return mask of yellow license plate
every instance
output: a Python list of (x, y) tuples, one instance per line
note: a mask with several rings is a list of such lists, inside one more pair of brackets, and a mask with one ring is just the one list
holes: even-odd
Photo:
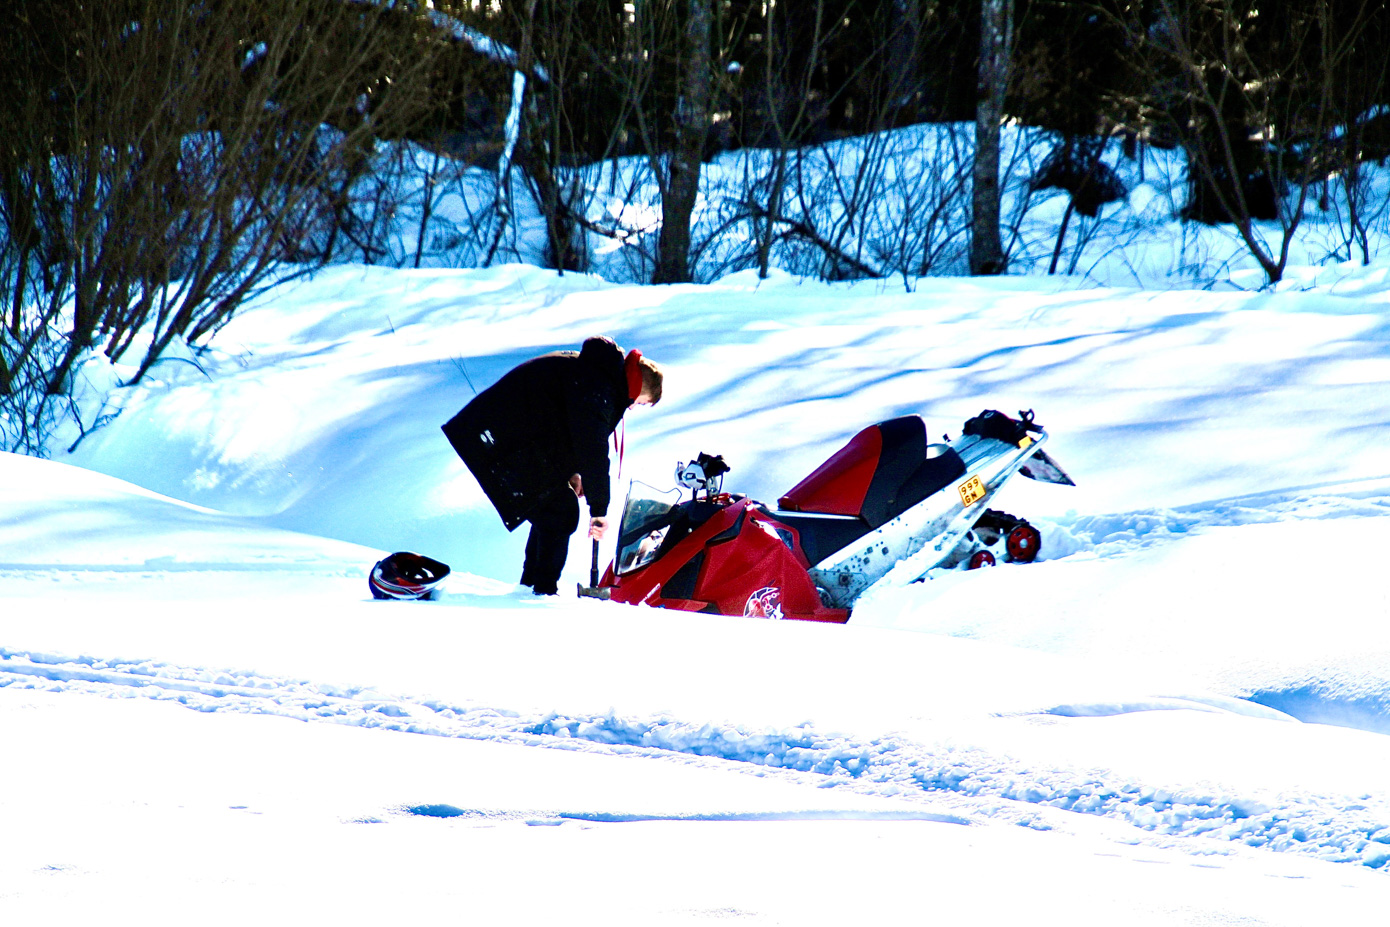
[(986, 493), (985, 486), (978, 476), (973, 476), (958, 486), (958, 491), (964, 506), (968, 507), (983, 498)]

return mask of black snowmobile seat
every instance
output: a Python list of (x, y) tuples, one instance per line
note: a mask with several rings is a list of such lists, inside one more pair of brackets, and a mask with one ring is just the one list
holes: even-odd
[(899, 514), (939, 491), (965, 474), (967, 466), (955, 449), (946, 444), (932, 444), (927, 447), (926, 457), (899, 489)]

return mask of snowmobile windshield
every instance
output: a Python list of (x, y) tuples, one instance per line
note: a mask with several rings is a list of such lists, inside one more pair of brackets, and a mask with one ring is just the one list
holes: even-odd
[(634, 480), (630, 486), (620, 526), (617, 556), (617, 573), (621, 575), (639, 569), (652, 561), (678, 515), (679, 490), (662, 491)]

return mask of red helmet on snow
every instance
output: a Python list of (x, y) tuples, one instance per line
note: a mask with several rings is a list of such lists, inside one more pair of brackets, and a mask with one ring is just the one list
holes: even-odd
[(377, 599), (427, 599), (438, 585), (450, 573), (450, 568), (441, 562), (413, 552), (402, 551), (391, 554), (376, 563), (369, 574), (369, 584), (373, 597)]

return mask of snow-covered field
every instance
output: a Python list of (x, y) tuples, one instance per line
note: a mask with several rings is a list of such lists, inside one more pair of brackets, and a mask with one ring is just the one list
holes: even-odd
[[(6, 924), (543, 924), (846, 923), (1310, 925), (1383, 923), (1390, 906), (1390, 621), (1382, 539), (1390, 535), (1390, 265), (1319, 268), (1271, 292), (1085, 290), (1061, 277), (839, 285), (738, 274), (706, 286), (640, 287), (516, 266), (474, 271), (338, 268), (268, 294), (230, 323), (207, 354), (164, 362), (150, 382), (109, 394), (116, 419), (52, 461), (0, 454), (0, 922)], [(997, 501), (1044, 529), (1042, 562), (946, 576), (869, 596), (846, 627), (690, 615), (516, 591), (524, 535), (509, 536), (438, 429), (456, 409), (518, 361), (604, 332), (667, 366), (666, 399), (629, 416), (621, 477), (669, 487), (675, 460), (721, 452), (733, 467), (725, 486), (772, 502), (863, 425), (918, 412), (936, 436), (986, 408), (1035, 410), (1077, 488), (1014, 481)], [(385, 550), (418, 549), (455, 567), (438, 602), (372, 602), (364, 573)], [(564, 589), (588, 578), (586, 542), (576, 537)]]

